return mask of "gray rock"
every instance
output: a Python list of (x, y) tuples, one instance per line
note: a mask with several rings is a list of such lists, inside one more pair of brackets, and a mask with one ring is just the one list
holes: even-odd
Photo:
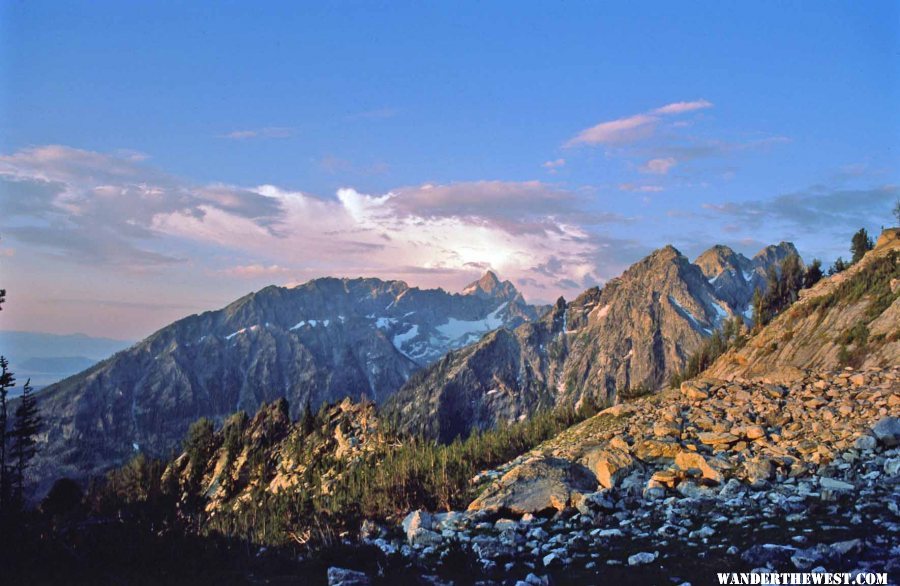
[(329, 567), (327, 571), (328, 586), (368, 586), (370, 582), (369, 578), (362, 572), (352, 570), (338, 567)]
[(656, 560), (658, 553), (640, 552), (633, 555), (629, 556), (628, 560), (628, 564), (631, 566), (644, 565), (652, 562)]
[(878, 421), (872, 429), (872, 432), (879, 442), (888, 447), (892, 447), (900, 444), (900, 419), (892, 416), (887, 416)]

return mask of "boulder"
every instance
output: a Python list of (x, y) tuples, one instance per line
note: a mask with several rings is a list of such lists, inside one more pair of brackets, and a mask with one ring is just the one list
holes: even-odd
[(701, 381), (695, 381), (686, 381), (681, 384), (680, 389), (682, 395), (691, 400), (701, 400), (709, 398), (709, 385)]
[(675, 458), (675, 465), (682, 470), (687, 471), (693, 469), (699, 470), (702, 474), (702, 477), (707, 480), (718, 484), (722, 482), (724, 478), (721, 472), (711, 467), (703, 456), (695, 452), (681, 451)]
[(545, 457), (537, 457), (514, 467), (501, 478), (497, 485), (489, 488), (471, 503), (468, 508), (471, 512), (481, 510), (494, 512), (507, 511), (513, 514), (538, 513), (563, 510), (577, 505), (584, 495), (595, 491), (598, 483), (593, 473), (585, 466), (561, 458)]
[(888, 447), (892, 447), (900, 444), (900, 419), (892, 416), (887, 416), (878, 421), (872, 429), (872, 432), (879, 442)]
[(407, 538), (411, 540), (413, 535), (420, 530), (429, 530), (432, 528), (433, 518), (431, 514), (425, 511), (417, 510), (408, 514), (404, 519), (402, 523), (402, 526)]
[(730, 444), (737, 442), (739, 438), (728, 432), (701, 432), (697, 434), (698, 438), (703, 444), (712, 445)]
[(338, 567), (329, 567), (327, 571), (328, 586), (368, 586), (370, 582), (369, 578), (365, 574), (361, 572)]
[(583, 455), (579, 461), (594, 473), (600, 485), (607, 489), (615, 487), (621, 479), (628, 475), (635, 465), (633, 458), (626, 452), (612, 448), (602, 448), (598, 447), (590, 450)]
[(763, 488), (772, 476), (774, 471), (774, 467), (770, 459), (761, 457), (758, 457), (745, 461), (743, 465), (744, 473), (748, 483), (754, 488)]
[(629, 566), (644, 565), (652, 562), (656, 560), (658, 554), (654, 552), (655, 553), (645, 552), (640, 552), (633, 555), (629, 556), (628, 561)]
[(632, 454), (641, 461), (658, 463), (665, 462), (671, 462), (682, 449), (681, 444), (670, 441), (662, 441), (654, 439), (646, 439), (636, 442), (632, 449)]

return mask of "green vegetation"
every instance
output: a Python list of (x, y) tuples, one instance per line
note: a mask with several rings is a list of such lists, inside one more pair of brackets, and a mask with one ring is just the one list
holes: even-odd
[(872, 239), (864, 228), (861, 229), (853, 235), (851, 242), (851, 251), (852, 257), (851, 264), (854, 264), (861, 260), (865, 253), (873, 249), (874, 243)]
[[(589, 412), (564, 409), (539, 413), (528, 420), (476, 433), (446, 445), (419, 437), (402, 437), (391, 435), (363, 458), (350, 461), (336, 457), (333, 451), (318, 450), (322, 437), (300, 435), (295, 443), (293, 456), (302, 470), (304, 490), (287, 490), (274, 495), (260, 488), (253, 493), (254, 507), (226, 507), (203, 520), (202, 532), (245, 536), (257, 543), (281, 545), (292, 540), (318, 546), (326, 546), (337, 541), (337, 536), (345, 532), (355, 533), (364, 519), (387, 520), (416, 509), (447, 510), (464, 508), (476, 495), (477, 489), (470, 481), (479, 471), (499, 465), (531, 449), (582, 419)], [(324, 410), (319, 413), (313, 427), (320, 430), (326, 422), (321, 420)]]
[(784, 259), (778, 268), (770, 267), (767, 273), (767, 282), (765, 293), (758, 289), (755, 291), (753, 302), (755, 326), (760, 329), (797, 300), (799, 292), (806, 282), (814, 283), (817, 279), (816, 274), (821, 278), (821, 272), (819, 267), (804, 270), (802, 263), (797, 255), (792, 254)]
[(747, 339), (744, 326), (741, 318), (735, 317), (724, 322), (722, 330), (715, 331), (710, 337), (705, 339), (698, 350), (689, 358), (684, 368), (669, 379), (670, 386), (675, 387), (688, 380), (697, 376), (711, 366), (717, 358), (732, 348), (741, 348), (746, 343)]

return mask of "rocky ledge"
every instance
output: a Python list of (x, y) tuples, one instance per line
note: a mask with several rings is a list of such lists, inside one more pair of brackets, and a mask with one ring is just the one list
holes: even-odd
[(364, 538), (390, 555), (401, 555), (431, 583), (449, 583), (462, 558), (470, 564), (465, 582), (508, 584), (607, 583), (616, 580), (649, 583), (711, 583), (716, 571), (806, 571), (887, 572), (896, 581), (900, 564), (900, 368), (811, 373), (789, 386), (746, 380), (696, 380), (636, 402), (612, 407), (499, 469), (481, 473), (473, 481), (484, 488), (466, 511), (410, 513), (399, 528), (365, 527)]

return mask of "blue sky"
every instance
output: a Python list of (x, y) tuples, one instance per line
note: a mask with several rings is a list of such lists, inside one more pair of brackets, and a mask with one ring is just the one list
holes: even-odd
[(319, 275), (373, 275), (455, 290), (489, 266), (518, 284), (529, 298), (546, 301), (604, 281), (653, 249), (670, 242), (691, 256), (720, 241), (750, 255), (767, 243), (793, 239), (805, 258), (835, 259), (860, 225), (874, 232), (891, 221), (890, 209), (898, 196), (900, 8), (896, 2), (594, 3), (413, 3), (249, 4), (232, 3), (4, 2), (0, 2), (0, 165), (2, 274), (11, 298), (0, 327), (138, 337), (182, 315), (217, 306), (268, 283), (293, 284)]

